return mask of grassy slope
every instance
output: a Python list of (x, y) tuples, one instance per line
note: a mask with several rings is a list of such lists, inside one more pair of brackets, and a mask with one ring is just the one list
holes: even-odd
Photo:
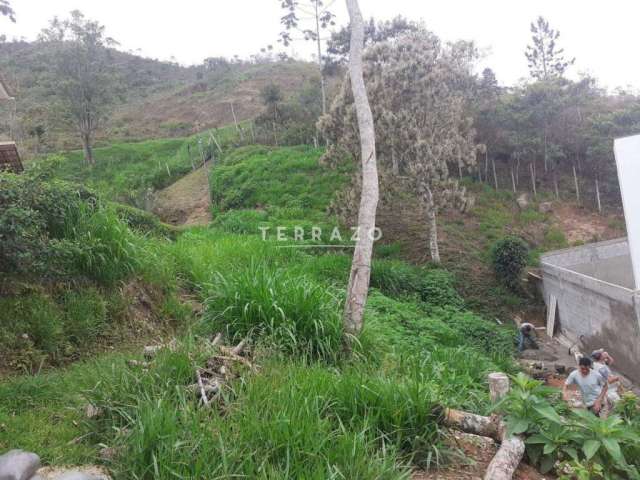
[[(184, 387), (192, 382), (193, 369), (208, 353), (186, 335), (178, 352), (162, 355), (147, 372), (130, 371), (122, 359), (136, 355), (112, 355), (63, 370), (7, 380), (0, 385), (0, 422), (9, 428), (0, 429), (0, 448), (19, 447), (36, 449), (47, 463), (81, 463), (94, 461), (99, 443), (122, 448), (124, 453), (111, 465), (118, 478), (142, 477), (175, 478), (176, 472), (187, 478), (242, 475), (252, 478), (326, 478), (336, 475), (348, 478), (407, 478), (406, 462), (425, 465), (435, 462), (440, 452), (439, 432), (430, 407), (437, 402), (484, 412), (488, 408), (485, 375), (489, 370), (512, 368), (504, 355), (512, 349), (510, 332), (465, 311), (445, 271), (412, 267), (398, 260), (377, 259), (372, 273), (373, 294), (367, 310), (367, 326), (357, 358), (347, 362), (340, 358), (338, 342), (316, 332), (338, 322), (350, 260), (348, 254), (282, 249), (273, 237), (264, 242), (257, 233), (257, 226), (316, 222), (335, 223), (324, 213), (340, 181), (340, 173), (324, 174), (316, 162), (320, 152), (309, 148), (280, 150), (248, 148), (229, 156), (213, 173), (219, 217), (215, 228), (189, 228), (175, 242), (140, 238), (149, 244), (136, 253), (150, 260), (141, 263), (135, 274), (176, 281), (207, 305), (204, 320), (195, 331), (210, 332), (224, 328), (232, 338), (250, 331), (263, 372), (236, 384), (224, 416), (196, 409)], [(80, 410), (87, 398), (105, 409), (105, 418), (80, 422)], [(264, 317), (276, 305), (281, 313)], [(77, 437), (71, 448), (60, 446)], [(312, 291), (317, 301), (307, 302)], [(233, 204), (235, 210), (220, 211)]]
[[(288, 95), (294, 95), (311, 80), (318, 77), (317, 68), (313, 63), (297, 62), (286, 62), (251, 64), (234, 64), (209, 72), (197, 67), (183, 67), (179, 65), (136, 56), (128, 53), (114, 51), (113, 56), (118, 82), (126, 96), (120, 104), (115, 105), (112, 114), (97, 134), (99, 141), (106, 139), (111, 143), (114, 139), (131, 140), (184, 136), (210, 128), (231, 124), (234, 120), (229, 104), (234, 103), (236, 118), (241, 121), (253, 118), (263, 110), (259, 92), (266, 84), (275, 83)], [(0, 43), (0, 69), (10, 85), (16, 87), (18, 102), (17, 116), (24, 138), (20, 138), (23, 151), (35, 152), (36, 140), (27, 133), (35, 124), (45, 127), (44, 147), (51, 151), (79, 147), (79, 141), (72, 126), (60, 121), (60, 116), (55, 110), (56, 79), (51, 70), (51, 47), (41, 43), (17, 42)], [(0, 137), (4, 132), (5, 125), (0, 125)]]

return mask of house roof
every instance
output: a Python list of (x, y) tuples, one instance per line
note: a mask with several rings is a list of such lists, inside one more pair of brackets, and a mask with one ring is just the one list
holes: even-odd
[(3, 78), (1, 74), (0, 75), (0, 100), (8, 100), (12, 98), (12, 94)]
[(0, 142), (0, 171), (10, 171), (18, 174), (24, 170), (21, 161), (15, 142)]

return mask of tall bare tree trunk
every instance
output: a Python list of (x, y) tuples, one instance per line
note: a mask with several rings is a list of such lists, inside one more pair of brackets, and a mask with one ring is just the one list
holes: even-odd
[(548, 170), (548, 150), (547, 131), (547, 127), (545, 122), (544, 131), (544, 172), (546, 173)]
[(367, 299), (370, 276), (376, 213), (379, 194), (374, 125), (363, 76), (362, 55), (364, 43), (364, 22), (357, 0), (346, 0), (351, 23), (351, 39), (349, 65), (349, 72), (356, 110), (360, 137), (362, 170), (362, 189), (358, 220), (359, 235), (354, 251), (343, 317), (346, 334), (356, 335), (362, 330), (364, 309)]
[(495, 164), (495, 160), (492, 158), (491, 162), (492, 162), (493, 176), (494, 178), (495, 188), (497, 191), (499, 187)]
[(322, 101), (322, 114), (325, 115), (326, 113), (326, 89), (325, 78), (323, 70), (322, 57), (322, 51), (320, 34), (321, 32), (320, 26), (319, 11), (319, 2), (316, 0), (315, 5), (316, 35), (318, 63), (320, 76), (321, 93)]
[(511, 175), (513, 194), (517, 193), (516, 182), (515, 180), (514, 169), (513, 165), (511, 165)]
[(535, 175), (535, 170), (532, 162), (529, 164), (530, 168), (531, 180), (532, 184), (532, 188), (534, 196), (534, 198), (537, 198), (536, 180)]
[(554, 167), (553, 172), (553, 179), (555, 194), (557, 200), (559, 200), (560, 199), (558, 182), (557, 173), (557, 167)]
[(83, 132), (81, 135), (81, 138), (84, 155), (85, 162), (89, 165), (93, 165), (95, 164), (91, 142), (91, 134), (87, 132)]
[(242, 130), (239, 125), (237, 119), (234, 107), (233, 102), (230, 102), (230, 106), (236, 130), (237, 130), (240, 136), (241, 140), (244, 140), (244, 136)]
[(399, 167), (398, 160), (396, 154), (395, 146), (394, 141), (392, 136), (391, 143), (392, 141), (391, 149), (392, 169), (392, 173), (395, 175), (399, 175)]
[(602, 209), (600, 192), (599, 185), (599, 180), (596, 176), (595, 182), (596, 196), (598, 209), (599, 213), (602, 213)]
[(423, 188), (423, 197), (429, 229), (429, 240), (430, 252), (432, 260), (435, 264), (440, 264), (441, 262), (439, 251), (437, 228), (436, 208), (432, 192), (428, 185), (424, 185)]
[(485, 181), (489, 182), (488, 165), (488, 146), (487, 149), (485, 151), (485, 176), (484, 174)]
[(574, 185), (575, 185), (576, 198), (577, 202), (580, 202), (580, 192), (579, 185), (576, 168), (575, 163), (573, 166)]

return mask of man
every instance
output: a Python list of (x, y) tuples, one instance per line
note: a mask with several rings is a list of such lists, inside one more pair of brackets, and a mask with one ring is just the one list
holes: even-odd
[(539, 349), (539, 347), (535, 339), (535, 327), (530, 323), (524, 323), (519, 327), (518, 342), (518, 350), (521, 352), (525, 350), (526, 348)]
[(599, 416), (606, 398), (608, 387), (606, 380), (596, 371), (592, 370), (592, 360), (586, 356), (579, 359), (579, 368), (571, 373), (566, 380), (562, 391), (564, 401), (568, 400), (569, 395), (567, 390), (570, 385), (576, 384), (581, 392), (583, 402), (588, 409), (598, 416)]
[(612, 405), (619, 401), (620, 397), (617, 391), (618, 389), (618, 384), (620, 377), (616, 375), (613, 375), (610, 367), (614, 362), (614, 358), (603, 349), (599, 349), (592, 352), (591, 357), (593, 361), (593, 369), (599, 373), (607, 382), (609, 387), (608, 389), (607, 398)]

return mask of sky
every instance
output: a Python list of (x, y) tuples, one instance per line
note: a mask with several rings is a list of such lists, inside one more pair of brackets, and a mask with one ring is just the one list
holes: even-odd
[[(500, 84), (511, 85), (528, 75), (527, 63), (523, 53), (530, 40), (529, 24), (539, 15), (544, 16), (554, 28), (561, 32), (560, 43), (568, 55), (577, 59), (568, 76), (576, 78), (583, 72), (595, 76), (602, 86), (612, 89), (618, 87), (640, 89), (639, 35), (640, 1), (634, 0), (359, 0), (365, 18), (389, 19), (399, 14), (415, 20), (422, 20), (428, 28), (445, 40), (474, 40), (484, 54), (477, 68), (491, 67), (495, 71)], [(5, 18), (0, 19), (0, 34), (6, 34), (8, 38), (23, 37), (30, 40), (56, 15), (65, 17), (70, 10), (79, 9), (89, 18), (98, 20), (107, 27), (107, 34), (119, 41), (121, 49), (164, 60), (172, 59), (184, 65), (199, 64), (205, 57), (238, 55), (245, 58), (269, 44), (281, 49), (277, 42), (281, 12), (279, 0), (9, 0), (17, 14), (17, 24), (12, 24)], [(302, 58), (311, 58), (312, 47), (308, 42), (300, 41), (284, 51)], [(343, 0), (324, 0), (331, 3), (338, 25), (347, 24), (348, 17)]]

